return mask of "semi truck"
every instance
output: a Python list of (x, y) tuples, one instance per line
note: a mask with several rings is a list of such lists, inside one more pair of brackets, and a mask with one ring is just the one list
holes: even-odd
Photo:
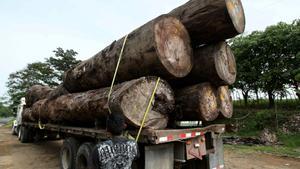
[[(135, 169), (220, 169), (224, 168), (223, 144), (222, 139), (222, 134), (225, 130), (225, 125), (221, 124), (215, 124), (203, 126), (200, 121), (176, 121), (172, 128), (156, 130), (152, 129), (143, 129), (139, 138), (138, 143), (140, 155), (138, 159), (134, 161), (132, 168)], [(18, 109), (16, 121), (13, 126), (12, 130), (16, 132), (21, 143), (30, 143), (42, 140), (46, 141), (53, 140), (64, 140), (60, 152), (60, 169), (88, 169), (91, 165), (90, 155), (93, 148), (97, 143), (111, 138), (111, 134), (103, 128), (93, 127), (81, 127), (47, 123), (46, 125), (39, 122), (30, 122), (22, 121), (23, 106), (25, 106), (25, 102), (23, 98)], [(133, 138), (137, 136), (138, 131), (134, 129), (126, 131), (126, 135)]]

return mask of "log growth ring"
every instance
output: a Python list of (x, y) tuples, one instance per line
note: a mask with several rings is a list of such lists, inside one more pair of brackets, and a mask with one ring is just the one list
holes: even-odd
[(222, 53), (220, 53), (214, 58), (216, 63), (215, 66), (217, 73), (222, 80), (226, 82), (226, 84), (228, 84), (230, 85), (234, 83), (236, 79), (236, 63), (234, 55), (229, 45), (225, 43), (220, 43), (221, 47), (222, 48), (218, 51)]
[(242, 5), (241, 0), (226, 0), (226, 4), (228, 11), (230, 17), (237, 32), (239, 33), (243, 33), (245, 28), (245, 17), (244, 10)]
[(199, 112), (202, 114), (198, 117), (202, 117), (204, 121), (211, 121), (215, 120), (218, 116), (219, 115), (218, 110), (217, 100), (216, 96), (214, 92), (215, 91), (212, 86), (207, 83), (203, 87), (199, 92), (200, 93), (199, 96), (200, 96), (199, 101), (199, 106), (200, 110), (197, 112)]
[(156, 49), (159, 57), (161, 61), (164, 66), (168, 71), (170, 73), (176, 77), (183, 77), (187, 75), (191, 71), (192, 67), (192, 50), (190, 46), (190, 38), (188, 33), (183, 24), (177, 19), (173, 17), (166, 17), (166, 18), (157, 22), (154, 26), (155, 41), (157, 46)]
[(225, 118), (231, 118), (233, 114), (233, 108), (232, 99), (230, 95), (230, 89), (229, 91), (228, 86), (220, 86), (218, 89), (218, 96), (216, 96), (220, 99), (219, 103), (220, 111)]
[[(143, 78), (145, 79), (140, 79), (140, 81), (126, 90), (124, 94), (120, 100), (122, 110), (126, 118), (130, 118), (126, 120), (134, 126), (140, 126), (147, 106), (149, 104), (150, 98), (154, 88), (156, 82), (156, 78)], [(162, 79), (159, 84), (155, 94), (155, 98), (151, 104), (151, 109), (146, 118), (145, 125), (142, 127), (156, 129), (161, 129), (166, 127), (168, 119), (167, 114), (171, 112), (158, 112), (162, 110), (156, 110), (155, 107), (162, 107), (161, 103), (157, 98), (158, 96), (166, 102), (162, 102), (171, 105), (164, 105), (167, 106), (174, 106), (174, 94), (169, 85)]]

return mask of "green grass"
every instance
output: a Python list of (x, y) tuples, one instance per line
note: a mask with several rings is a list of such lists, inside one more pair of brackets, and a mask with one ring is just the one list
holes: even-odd
[[(249, 101), (248, 99), (248, 104), (246, 107), (243, 100), (234, 101), (233, 104), (235, 108), (242, 109), (250, 109), (248, 108), (255, 109), (268, 109), (269, 103), (270, 102), (266, 99), (262, 99), (256, 100), (250, 99)], [(284, 99), (282, 100), (277, 100), (275, 101), (277, 108), (277, 109), (282, 110), (300, 110), (300, 100), (298, 99)]]
[[(300, 104), (296, 105), (294, 101), (288, 101), (278, 104), (278, 110), (262, 108), (262, 107), (267, 106), (267, 102), (262, 101), (260, 106), (249, 107), (237, 106), (235, 104), (234, 110), (234, 114), (232, 118), (220, 121), (222, 123), (229, 124), (233, 124), (238, 126), (238, 131), (233, 133), (226, 133), (225, 135), (233, 136), (248, 137), (258, 137), (263, 129), (267, 128), (275, 132), (281, 145), (271, 146), (257, 146), (235, 145), (227, 145), (224, 147), (235, 149), (238, 151), (251, 152), (256, 151), (278, 155), (283, 156), (296, 157), (300, 158), (300, 133), (295, 133), (287, 134), (282, 132), (282, 127), (288, 120), (290, 116), (300, 113), (300, 109), (295, 107), (300, 106)], [(285, 108), (285, 106), (292, 106), (289, 108)], [(286, 102), (286, 105), (283, 104)]]
[[(225, 145), (226, 148), (235, 150), (236, 151), (240, 151), (244, 153), (251, 152), (259, 152), (272, 154), (276, 155), (300, 158), (300, 134), (292, 134), (286, 135), (288, 134), (277, 133), (278, 139), (281, 144), (279, 145), (270, 146), (258, 145), (251, 146), (245, 145)], [(244, 133), (240, 132), (239, 134), (226, 133), (226, 135), (237, 135), (241, 137), (257, 137), (259, 133), (253, 132), (248, 133)]]
[(238, 128), (238, 135), (247, 136), (254, 136), (256, 135), (265, 128), (268, 128), (274, 131), (279, 132), (281, 129), (283, 124), (286, 123), (289, 117), (295, 114), (299, 114), (300, 112), (299, 110), (291, 111), (293, 110), (276, 110), (278, 111), (267, 109), (262, 109), (258, 110), (254, 109), (236, 109), (235, 107), (234, 111), (233, 118), (220, 121), (218, 122), (228, 124), (233, 124), (237, 126)]
[(292, 134), (286, 134), (278, 133), (277, 135), (279, 140), (284, 146), (292, 148), (299, 148), (300, 151), (300, 133)]
[(13, 124), (13, 121), (16, 119), (13, 119), (11, 120), (6, 124), (2, 127), (11, 128)]

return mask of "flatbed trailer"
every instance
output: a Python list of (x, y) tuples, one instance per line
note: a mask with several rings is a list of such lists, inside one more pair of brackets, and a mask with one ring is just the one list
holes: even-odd
[[(222, 124), (215, 124), (204, 127), (182, 128), (157, 130), (147, 129), (143, 129), (138, 142), (140, 155), (131, 168), (138, 169), (219, 169), (224, 168), (223, 146), (221, 134), (225, 131), (225, 126)], [(104, 141), (111, 138), (111, 134), (104, 129), (90, 128), (69, 126), (53, 124), (41, 124), (29, 122), (22, 122), (18, 134), (20, 141), (24, 143), (32, 142), (38, 138), (41, 139), (63, 139), (64, 142), (61, 148), (60, 157), (60, 164), (62, 169), (87, 169), (90, 164), (90, 152), (97, 142)], [(129, 135), (135, 138), (137, 134), (137, 130), (128, 130)]]

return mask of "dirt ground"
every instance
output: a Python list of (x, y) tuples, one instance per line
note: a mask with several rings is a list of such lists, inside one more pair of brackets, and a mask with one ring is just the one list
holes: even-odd
[[(24, 144), (19, 143), (17, 137), (10, 134), (10, 130), (6, 128), (0, 127), (0, 169), (59, 169), (59, 152), (62, 142), (58, 141)], [(287, 158), (257, 153), (253, 154), (245, 154), (241, 152), (237, 152), (230, 150), (225, 150), (225, 164), (227, 169), (300, 169), (300, 159)]]
[(284, 157), (282, 157), (256, 152), (258, 153), (248, 153), (226, 149), (225, 150), (224, 155), (225, 159), (225, 163), (226, 169), (300, 169), (300, 159)]

